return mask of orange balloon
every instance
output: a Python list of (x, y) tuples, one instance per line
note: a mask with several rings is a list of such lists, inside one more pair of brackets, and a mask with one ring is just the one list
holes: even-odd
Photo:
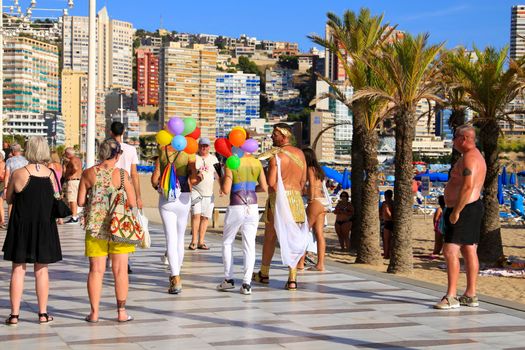
[(238, 129), (234, 129), (236, 130), (232, 130), (229, 135), (229, 140), (232, 145), (236, 147), (239, 147), (244, 144), (244, 143), (246, 139), (246, 133)]
[(194, 154), (196, 153), (198, 149), (198, 145), (196, 140), (194, 138), (186, 136), (185, 138), (187, 142), (187, 145), (185, 149), (183, 150), (188, 154)]

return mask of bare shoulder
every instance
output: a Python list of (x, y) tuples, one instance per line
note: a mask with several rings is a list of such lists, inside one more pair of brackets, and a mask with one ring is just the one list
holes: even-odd
[(463, 162), (464, 165), (467, 166), (480, 165), (480, 162), (484, 164), (484, 160), (483, 156), (480, 151), (476, 148), (473, 149), (465, 153), (462, 158)]

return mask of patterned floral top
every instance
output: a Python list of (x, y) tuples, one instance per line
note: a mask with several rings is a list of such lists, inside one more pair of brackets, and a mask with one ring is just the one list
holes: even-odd
[(110, 206), (113, 195), (117, 190), (112, 182), (112, 175), (115, 168), (103, 169), (104, 168), (95, 167), (96, 180), (93, 186), (88, 191), (88, 198), (85, 209), (85, 220), (86, 230), (93, 238), (109, 240), (111, 235), (110, 230), (110, 223), (111, 217), (110, 212)]

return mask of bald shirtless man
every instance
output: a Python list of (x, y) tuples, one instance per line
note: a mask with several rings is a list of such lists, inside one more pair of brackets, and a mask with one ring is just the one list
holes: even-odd
[[(276, 155), (279, 157), (281, 164), (281, 175), (289, 207), (294, 221), (299, 225), (306, 223), (306, 214), (301, 194), (306, 181), (307, 170), (305, 158), (303, 152), (298, 148), (291, 145), (292, 131), (289, 125), (283, 123), (279, 123), (274, 126), (272, 134), (272, 139), (274, 148), (259, 157), (261, 159), (270, 158), (267, 175), (267, 179), (269, 191), (269, 196), (266, 207), (265, 216), (265, 231), (263, 247), (261, 269), (258, 273), (254, 273), (254, 281), (265, 284), (269, 283), (269, 271), (272, 258), (274, 254), (277, 235), (275, 224), (275, 210), (278, 179)], [(289, 266), (290, 270), (286, 288), (290, 290), (297, 290), (296, 267), (296, 262), (294, 266)], [(281, 242), (281, 254), (285, 254), (282, 245), (286, 242)], [(300, 246), (303, 242), (295, 242)], [(283, 215), (278, 212), (277, 215)]]
[[(484, 207), (480, 197), (486, 174), (486, 165), (483, 157), (475, 144), (476, 136), (474, 128), (470, 126), (462, 126), (457, 128), (453, 139), (453, 147), (463, 155), (454, 165), (444, 192), (446, 208), (444, 214), (445, 225), (443, 253), (447, 264), (448, 284), (447, 294), (433, 307), (437, 309), (447, 309), (458, 308), (462, 305), (473, 307), (480, 306), (476, 294), (476, 284), (479, 267), (479, 263), (477, 255), (477, 244), (479, 243), (482, 217), (484, 213)], [(457, 284), (460, 269), (459, 252), (464, 257), (467, 279), (467, 286), (463, 295), (457, 298)]]

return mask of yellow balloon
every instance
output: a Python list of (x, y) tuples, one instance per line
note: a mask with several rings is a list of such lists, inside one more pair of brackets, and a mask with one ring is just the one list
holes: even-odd
[(236, 127), (233, 127), (231, 131), (236, 130), (241, 130), (243, 132), (244, 136), (244, 138), (247, 138), (247, 134), (245, 129), (243, 127), (239, 126), (234, 126)]
[(173, 137), (169, 132), (165, 130), (162, 130), (158, 132), (156, 136), (156, 140), (159, 145), (164, 146), (169, 145), (171, 142)]

